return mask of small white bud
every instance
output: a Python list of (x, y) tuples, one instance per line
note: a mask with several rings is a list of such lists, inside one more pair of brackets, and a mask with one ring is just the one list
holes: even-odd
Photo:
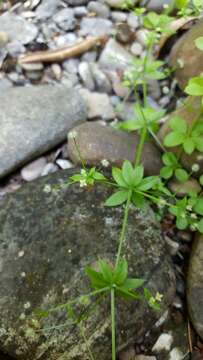
[(107, 167), (109, 166), (109, 161), (106, 159), (105, 159), (101, 160), (101, 162), (102, 166)]
[(75, 139), (77, 136), (77, 132), (74, 130), (73, 130), (69, 132), (68, 135), (68, 139)]
[(195, 163), (194, 165), (193, 163), (191, 170), (194, 172), (198, 172), (200, 168), (200, 166), (199, 165)]

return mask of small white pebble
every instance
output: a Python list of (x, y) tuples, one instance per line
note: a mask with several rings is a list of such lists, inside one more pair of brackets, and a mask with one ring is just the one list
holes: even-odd
[(25, 252), (22, 250), (18, 252), (18, 257), (20, 258), (24, 256)]
[(157, 352), (158, 353), (165, 350), (165, 351), (169, 351), (171, 348), (173, 341), (173, 336), (169, 333), (164, 333), (160, 335), (157, 341), (153, 347), (152, 350), (153, 352)]
[(169, 360), (181, 360), (185, 357), (184, 356), (183, 352), (178, 349), (179, 348), (176, 348), (172, 349), (172, 350), (169, 355)]
[(24, 308), (27, 309), (29, 309), (31, 306), (30, 302), (28, 302), (24, 304)]
[(21, 275), (21, 277), (24, 277), (22, 278), (26, 277), (26, 273), (24, 272), (22, 272)]

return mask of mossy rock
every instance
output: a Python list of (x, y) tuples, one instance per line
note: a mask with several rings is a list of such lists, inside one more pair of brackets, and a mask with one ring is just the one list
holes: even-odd
[[(79, 295), (88, 293), (90, 289), (88, 280), (84, 274), (84, 269), (87, 264), (94, 264), (98, 258), (104, 258), (114, 262), (123, 215), (123, 208), (106, 208), (103, 203), (110, 192), (101, 186), (90, 188), (80, 188), (78, 184), (67, 186), (68, 178), (73, 172), (69, 170), (56, 173), (26, 185), (15, 193), (6, 197), (0, 207), (0, 270), (1, 274), (0, 299), (0, 350), (20, 360), (88, 360), (89, 356), (78, 326), (71, 325), (70, 320), (65, 327), (61, 325), (67, 322), (66, 312), (62, 311), (51, 314), (48, 318), (38, 319), (35, 314), (36, 309), (49, 309), (61, 303), (65, 303)], [(144, 278), (147, 286), (154, 294), (158, 291), (164, 295), (161, 311), (157, 312), (149, 308), (147, 304), (134, 301), (117, 300), (116, 322), (118, 351), (133, 343), (146, 333), (161, 316), (171, 303), (175, 290), (173, 265), (166, 249), (160, 228), (151, 209), (144, 213), (131, 207), (125, 245), (123, 251), (129, 263), (130, 276)], [(111, 360), (111, 336), (109, 299), (102, 301), (90, 314), (88, 320), (84, 322), (85, 333), (96, 360)], [(41, 333), (40, 328), (58, 326), (60, 328)], [(78, 313), (84, 312), (84, 304), (77, 307)]]

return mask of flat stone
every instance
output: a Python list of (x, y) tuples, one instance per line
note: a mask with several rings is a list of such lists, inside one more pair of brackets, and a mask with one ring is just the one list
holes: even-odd
[(76, 25), (76, 20), (75, 18), (73, 9), (71, 9), (65, 8), (56, 13), (53, 17), (53, 19), (58, 26), (60, 28), (65, 31), (70, 31), (75, 29)]
[(200, 193), (201, 191), (201, 187), (198, 181), (194, 178), (190, 177), (187, 181), (183, 182), (179, 182), (178, 180), (174, 179), (171, 180), (168, 184), (170, 190), (178, 196), (181, 197), (187, 196), (189, 192), (194, 191), (197, 193)]
[(0, 179), (24, 164), (39, 156), (48, 150), (65, 140), (67, 131), (77, 124), (85, 120), (87, 115), (85, 105), (80, 96), (72, 89), (68, 89), (63, 86), (46, 86), (28, 87), (21, 87), (8, 89), (0, 94), (0, 126), (1, 130), (0, 135)]
[(84, 61), (80, 62), (78, 70), (80, 77), (84, 85), (88, 90), (93, 91), (95, 88), (95, 84), (90, 67), (90, 64), (87, 62)]
[(100, 118), (103, 120), (110, 120), (114, 118), (115, 116), (114, 110), (112, 105), (110, 101), (110, 97), (106, 94), (105, 93), (91, 92), (86, 89), (82, 89), (81, 88), (80, 93), (84, 100), (85, 100), (88, 111), (88, 119), (93, 119)]
[(126, 49), (113, 39), (110, 39), (107, 43), (101, 54), (99, 59), (99, 63), (103, 68), (111, 70), (119, 69), (124, 70), (129, 67), (132, 63), (134, 58)]
[[(0, 269), (1, 275), (0, 300), (0, 327), (1, 331), (0, 350), (19, 360), (28, 360), (31, 353), (33, 360), (41, 358), (45, 360), (89, 360), (89, 354), (80, 331), (67, 316), (66, 311), (52, 312), (48, 318), (38, 318), (35, 313), (36, 309), (47, 310), (64, 303), (90, 291), (90, 286), (84, 270), (87, 265), (94, 265), (97, 258), (103, 258), (112, 263), (114, 262), (123, 215), (121, 208), (106, 208), (103, 203), (112, 190), (97, 185), (91, 189), (81, 188), (77, 185), (68, 186), (69, 176), (74, 174), (75, 170), (61, 171), (27, 184), (15, 193), (4, 198), (0, 211)], [(145, 285), (154, 295), (158, 291), (164, 295), (160, 313), (150, 309), (146, 302), (127, 301), (117, 298), (116, 323), (117, 345), (119, 349), (131, 345), (153, 327), (158, 318), (167, 310), (172, 301), (175, 290), (173, 265), (166, 250), (159, 223), (155, 220), (155, 216), (151, 208), (142, 213), (135, 208), (131, 208), (129, 214), (128, 229), (123, 250), (129, 264), (129, 276), (146, 279)], [(96, 360), (111, 360), (111, 333), (109, 301), (104, 298), (89, 314), (88, 319), (82, 322), (86, 338), (93, 351)], [(94, 299), (92, 297), (87, 308), (78, 302), (76, 312), (78, 316), (84, 314), (84, 310), (92, 309)], [(52, 331), (39, 331), (51, 326), (56, 328)]]
[[(97, 123), (86, 123), (74, 128), (77, 134), (76, 140), (81, 152), (82, 158), (90, 165), (99, 165), (103, 159), (109, 160), (110, 164), (120, 166), (126, 158), (133, 163), (135, 155), (135, 149), (137, 148), (139, 140), (137, 134), (129, 134), (114, 129), (108, 126), (103, 126)], [(159, 174), (161, 166), (160, 154), (156, 147), (150, 143), (145, 143), (142, 160), (147, 175), (155, 175)], [(73, 139), (68, 139), (68, 152), (71, 160), (75, 163), (80, 163)]]
[(38, 33), (38, 30), (36, 26), (23, 18), (22, 16), (16, 15), (12, 13), (7, 12), (0, 16), (0, 27), (1, 31), (6, 32), (8, 36), (10, 41), (18, 41), (22, 44), (27, 44), (33, 41), (36, 37)]
[(112, 90), (112, 86), (110, 81), (106, 74), (102, 71), (97, 63), (91, 63), (90, 66), (92, 75), (93, 75), (94, 80), (96, 88), (96, 90), (102, 93), (105, 93), (110, 94)]
[(173, 337), (172, 334), (168, 333), (162, 333), (159, 337), (152, 349), (153, 352), (158, 353), (159, 353), (163, 351), (169, 351), (171, 349), (173, 341)]
[(187, 300), (190, 317), (192, 321), (193, 325), (199, 335), (203, 340), (203, 310), (202, 312), (203, 306), (203, 235), (197, 235), (194, 243), (190, 259), (187, 281)]
[(136, 355), (134, 359), (132, 360), (155, 360), (158, 359), (154, 356), (139, 355)]
[(22, 168), (21, 173), (22, 178), (26, 181), (32, 181), (38, 178), (42, 174), (44, 167), (45, 169), (46, 162), (46, 158), (44, 157), (42, 157), (34, 161)]
[(107, 34), (111, 34), (113, 25), (111, 21), (107, 19), (96, 17), (84, 17), (81, 22), (80, 25), (80, 30), (79, 32), (80, 36), (85, 36), (89, 35), (94, 36), (101, 36)]

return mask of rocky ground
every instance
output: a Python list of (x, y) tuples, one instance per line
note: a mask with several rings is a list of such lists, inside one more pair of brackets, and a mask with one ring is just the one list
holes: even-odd
[[(87, 194), (66, 189), (66, 179), (79, 161), (73, 142), (69, 137), (67, 146), (67, 134), (74, 126), (77, 133), (77, 140), (83, 157), (88, 164), (102, 167), (104, 158), (112, 164), (120, 164), (125, 159), (132, 160), (138, 139), (136, 135), (119, 132), (110, 126), (122, 120), (130, 119), (133, 114), (134, 97), (123, 84), (123, 73), (129, 68), (134, 57), (142, 57), (145, 53), (146, 32), (138, 17), (121, 8), (117, 0), (90, 1), (86, 0), (29, 0), (24, 2), (2, 2), (0, 6), (0, 191), (0, 270), (2, 280), (0, 310), (4, 315), (0, 321), (0, 349), (15, 359), (58, 359), (85, 359), (83, 351), (84, 344), (78, 342), (78, 334), (72, 330), (68, 339), (63, 331), (42, 337), (35, 334), (35, 329), (25, 318), (37, 307), (52, 305), (64, 300), (70, 289), (65, 285), (71, 281), (81, 288), (81, 274), (71, 272), (91, 260), (88, 251), (94, 247), (91, 228), (98, 232), (96, 238), (104, 238), (110, 229), (111, 240), (115, 242), (115, 232), (118, 226), (114, 219), (119, 219), (119, 213), (104, 213), (102, 206), (102, 192)], [(188, 354), (190, 341), (202, 348), (199, 336), (203, 338), (202, 300), (203, 296), (202, 280), (202, 265), (203, 251), (201, 238), (196, 238), (190, 258), (193, 236), (190, 232), (176, 231), (171, 216), (166, 216), (160, 228), (150, 212), (148, 219), (150, 226), (145, 235), (150, 251), (138, 246), (137, 259), (131, 260), (140, 275), (154, 273), (148, 280), (152, 289), (158, 290), (164, 294), (164, 308), (158, 319), (151, 313), (147, 315), (149, 322), (143, 323), (144, 314), (139, 310), (121, 308), (119, 324), (123, 322), (124, 310), (126, 315), (124, 332), (125, 338), (119, 337), (120, 352), (118, 360), (191, 360)], [(165, 80), (160, 82), (151, 81), (148, 99), (151, 107), (158, 109), (166, 108), (175, 109), (180, 100), (174, 96), (175, 84)], [(101, 355), (101, 337), (106, 349), (101, 360), (108, 358), (109, 346), (106, 331), (109, 322), (97, 314), (88, 325), (89, 331), (98, 325), (97, 337), (91, 339), (91, 344)], [(161, 167), (161, 153), (153, 143), (146, 143), (142, 159), (147, 175), (158, 174)], [(149, 8), (159, 12), (165, 1), (152, 0), (142, 2)], [(22, 61), (24, 54), (40, 51), (37, 62), (27, 63)], [(112, 256), (114, 250), (107, 243), (102, 250), (98, 241), (97, 254)], [(61, 60), (65, 49), (75, 45), (77, 55)], [(85, 242), (79, 241), (77, 249), (73, 248), (75, 239), (82, 238), (84, 233), (91, 241), (84, 251)], [(202, 170), (203, 163), (196, 153), (195, 159), (183, 159), (186, 165), (198, 162)], [(137, 214), (137, 229), (147, 228), (143, 223), (144, 215)], [(198, 335), (188, 321), (186, 294), (193, 323)], [(139, 250), (148, 262), (147, 270), (140, 264)], [(130, 227), (129, 239), (134, 235), (139, 240), (144, 237)], [(96, 225), (101, 219), (100, 228), (95, 226), (95, 212), (91, 205), (98, 209)], [(180, 88), (188, 75), (188, 70), (181, 74)], [(201, 359), (200, 351), (193, 351), (193, 360)], [(72, 223), (66, 223), (67, 212), (73, 213)], [(50, 319), (56, 323), (63, 322), (63, 317)], [(176, 193), (177, 187), (174, 181), (170, 186)], [(133, 244), (125, 251), (132, 255)], [(167, 121), (160, 133), (160, 138), (167, 127)], [(63, 236), (71, 233), (67, 243)], [(198, 187), (198, 183), (193, 178), (192, 185)], [(70, 264), (66, 264), (66, 256), (70, 257)], [(60, 185), (60, 191), (54, 189), (56, 184)], [(71, 346), (71, 350), (67, 355), (66, 348)], [(133, 312), (134, 322), (129, 321)], [(92, 44), (85, 42), (91, 37)], [(43, 58), (44, 54), (48, 54), (48, 60)], [(186, 273), (189, 280), (186, 287)], [(139, 337), (134, 335), (140, 329)], [(0, 359), (6, 359), (2, 352)], [(77, 253), (82, 244), (81, 254)], [(127, 350), (121, 349), (127, 345)]]

